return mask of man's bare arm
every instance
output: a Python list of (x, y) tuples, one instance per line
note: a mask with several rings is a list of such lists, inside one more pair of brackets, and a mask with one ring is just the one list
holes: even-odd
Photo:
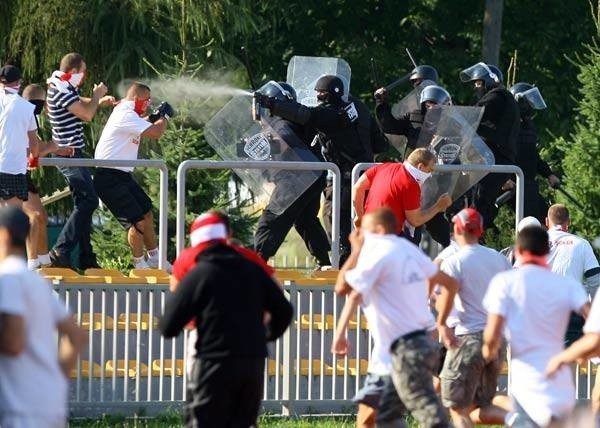
[(356, 213), (357, 218), (361, 219), (364, 214), (364, 206), (365, 196), (370, 187), (370, 183), (366, 175), (367, 174), (362, 174), (352, 188), (352, 201), (354, 209)]
[(67, 109), (68, 111), (76, 116), (80, 119), (88, 122), (92, 120), (96, 113), (97, 109), (107, 92), (108, 88), (102, 83), (94, 85), (93, 93), (91, 98), (80, 97), (80, 99), (72, 104)]
[(352, 269), (356, 266), (360, 252), (362, 248), (363, 240), (362, 232), (358, 229), (352, 231), (349, 237), (352, 248), (351, 253), (345, 263), (341, 268), (337, 277), (334, 290), (336, 294), (341, 295), (348, 294), (352, 289), (350, 285), (346, 282), (345, 275), (347, 271)]
[(26, 343), (25, 319), (19, 315), (0, 313), (0, 352), (12, 356), (16, 356), (25, 350)]
[(58, 331), (61, 336), (59, 348), (59, 364), (64, 375), (68, 377), (75, 366), (78, 356), (87, 342), (87, 334), (82, 328), (78, 326), (73, 317), (69, 316), (57, 324)]
[(361, 294), (353, 290), (348, 296), (338, 320), (331, 348), (331, 352), (338, 355), (346, 355), (348, 351), (348, 345), (345, 336), (348, 325), (352, 317), (361, 301)]
[(409, 210), (405, 211), (406, 218), (413, 227), (417, 227), (422, 225), (434, 217), (437, 213), (442, 212), (448, 208), (452, 203), (450, 196), (446, 193), (440, 196), (434, 205), (427, 209), (423, 210), (421, 208), (413, 210)]
[(503, 316), (496, 314), (489, 314), (485, 329), (484, 328), (483, 339), (484, 343), (482, 347), (482, 355), (486, 361), (492, 361), (497, 355), (502, 341), (501, 340), (505, 321)]

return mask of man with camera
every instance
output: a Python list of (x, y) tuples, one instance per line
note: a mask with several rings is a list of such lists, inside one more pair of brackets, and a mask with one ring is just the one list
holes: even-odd
[[(134, 167), (97, 167), (94, 179), (94, 187), (100, 199), (128, 232), (128, 242), (132, 249), (134, 268), (158, 267), (159, 254), (152, 212), (152, 201), (135, 180), (132, 173)], [(166, 130), (168, 121), (174, 114), (173, 108), (166, 102), (161, 103), (156, 111), (146, 118), (144, 117), (151, 103), (151, 90), (147, 85), (135, 81), (128, 89), (126, 97), (115, 107), (104, 128), (95, 151), (95, 159), (126, 160), (137, 160), (139, 146), (142, 136), (158, 140)], [(143, 255), (146, 248), (147, 260)]]

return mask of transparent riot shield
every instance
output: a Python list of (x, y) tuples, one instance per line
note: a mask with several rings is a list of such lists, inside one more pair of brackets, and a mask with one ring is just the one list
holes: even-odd
[(437, 84), (433, 81), (429, 80), (424, 80), (416, 87), (411, 90), (406, 96), (396, 103), (392, 105), (392, 109), (391, 109), (393, 117), (399, 118), (407, 114), (416, 110), (420, 109), (420, 95), (423, 89), (427, 86)]
[(336, 75), (343, 81), (344, 87), (344, 91), (343, 100), (347, 102), (350, 89), (351, 73), (351, 69), (348, 63), (344, 60), (339, 58), (323, 57), (293, 56), (290, 61), (287, 70), (287, 82), (296, 90), (298, 102), (306, 106), (316, 106), (318, 103), (314, 88), (318, 79), (324, 75)]
[[(490, 149), (476, 133), (477, 128), (483, 113), (483, 107), (442, 106), (437, 108), (431, 109), (427, 112), (419, 138), (418, 147), (428, 147), (437, 154), (437, 164), (450, 164), (454, 165), (467, 164), (483, 164), (492, 165), (496, 162)], [(432, 176), (422, 187), (422, 194), (421, 203), (422, 207), (427, 208), (434, 204), (440, 195), (448, 192), (455, 201), (487, 174), (482, 172), (434, 172)]]
[[(251, 115), (251, 96), (239, 96), (232, 99), (206, 124), (204, 134), (208, 143), (223, 160), (244, 161), (262, 161), (266, 164), (270, 161), (294, 161), (315, 162), (319, 161), (300, 138), (296, 135), (288, 122), (277, 117), (271, 117), (267, 110), (262, 111), (260, 122), (253, 121)], [(276, 214), (280, 214), (292, 204), (320, 175), (322, 171), (296, 171), (265, 169), (264, 170), (254, 169), (234, 169), (234, 171), (257, 198), (257, 202)]]
[[(396, 118), (401, 118), (419, 109), (420, 109), (420, 95), (422, 90), (429, 85), (435, 84), (435, 82), (429, 80), (425, 80), (420, 84), (414, 88), (403, 98), (391, 106), (392, 115)], [(406, 137), (402, 135), (385, 134), (390, 143), (400, 154), (403, 159), (407, 157), (408, 142)]]

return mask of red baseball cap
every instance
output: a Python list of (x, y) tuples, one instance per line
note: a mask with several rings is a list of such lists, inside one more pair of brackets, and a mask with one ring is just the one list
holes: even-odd
[(483, 233), (483, 219), (479, 212), (472, 208), (465, 208), (458, 213), (452, 218), (452, 222), (457, 225), (458, 229), (461, 231), (466, 231), (478, 237), (480, 237)]

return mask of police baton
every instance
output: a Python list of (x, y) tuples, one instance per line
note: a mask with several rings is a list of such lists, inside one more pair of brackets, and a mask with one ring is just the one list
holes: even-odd
[(405, 49), (405, 50), (407, 54), (408, 55), (410, 60), (414, 66), (415, 68), (419, 66), (418, 65), (411, 54), (408, 48)]
[(373, 79), (374, 85), (376, 89), (379, 88), (379, 81), (376, 68), (376, 64), (374, 58), (372, 57), (370, 58), (371, 66), (372, 77)]
[(495, 207), (498, 208), (502, 205), (506, 203), (513, 198), (515, 194), (515, 190), (514, 189), (510, 189), (501, 194), (500, 196), (496, 198), (495, 203)]
[(404, 76), (400, 78), (385, 86), (384, 89), (388, 92), (400, 85), (408, 81), (412, 73), (409, 73)]

